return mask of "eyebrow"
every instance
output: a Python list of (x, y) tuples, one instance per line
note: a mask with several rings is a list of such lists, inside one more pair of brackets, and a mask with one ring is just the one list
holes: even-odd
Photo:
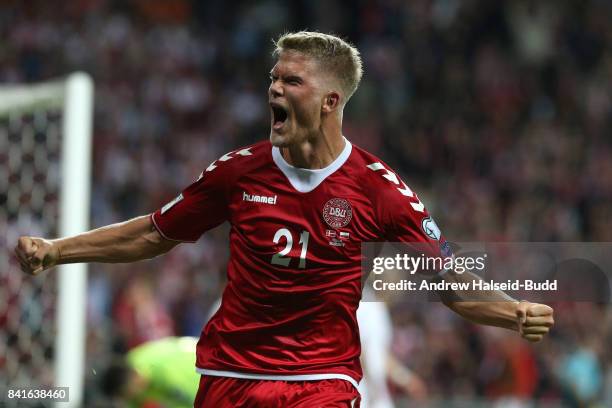
[(270, 77), (274, 77), (278, 78), (281, 77), (286, 81), (296, 81), (300, 83), (303, 83), (303, 78), (297, 75), (292, 75), (282, 76), (278, 74), (276, 74), (272, 71), (270, 71), (269, 74)]
[(300, 83), (304, 82), (303, 81), (301, 77), (296, 75), (288, 75), (290, 76), (286, 76), (285, 79), (287, 81), (296, 81)]

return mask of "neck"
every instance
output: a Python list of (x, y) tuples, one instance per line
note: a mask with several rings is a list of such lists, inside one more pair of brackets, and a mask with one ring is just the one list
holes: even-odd
[(301, 142), (279, 149), (286, 162), (295, 167), (310, 169), (319, 169), (324, 168), (331, 164), (340, 154), (343, 150), (346, 143), (341, 132), (341, 126), (321, 126), (318, 130)]

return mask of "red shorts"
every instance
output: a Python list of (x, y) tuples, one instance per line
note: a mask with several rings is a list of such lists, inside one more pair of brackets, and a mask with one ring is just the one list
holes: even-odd
[(226, 377), (220, 377), (203, 375), (200, 380), (198, 392), (194, 404), (194, 408), (313, 408), (326, 407), (333, 408), (356, 408), (360, 406), (360, 395), (353, 385), (344, 380), (334, 379), (311, 381), (281, 381), (241, 379)]

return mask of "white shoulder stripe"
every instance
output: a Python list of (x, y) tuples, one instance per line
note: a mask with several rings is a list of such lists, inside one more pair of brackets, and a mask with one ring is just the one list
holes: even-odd
[(225, 162), (237, 156), (232, 156), (232, 154), (236, 154), (242, 156), (249, 156), (253, 154), (249, 151), (252, 147), (248, 147), (240, 150), (239, 151), (231, 152), (225, 154), (215, 161), (209, 165), (205, 171), (208, 172), (212, 171), (217, 168), (217, 162)]
[(375, 162), (377, 163), (372, 163), (366, 166), (370, 169), (374, 171), (380, 170), (385, 168), (384, 167), (380, 162)]
[(417, 201), (408, 201), (414, 210), (420, 212), (424, 212), (424, 205), (418, 198), (410, 188), (401, 180), (398, 177), (394, 172), (386, 168), (383, 164), (379, 162), (375, 162), (368, 165), (366, 167), (376, 172), (377, 171), (383, 170), (387, 173), (382, 174), (382, 177), (393, 183), (394, 185), (398, 185), (401, 187), (396, 187), (399, 192), (404, 196), (415, 199)]

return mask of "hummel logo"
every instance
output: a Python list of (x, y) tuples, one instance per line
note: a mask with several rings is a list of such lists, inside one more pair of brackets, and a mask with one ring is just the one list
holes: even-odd
[(277, 198), (277, 194), (272, 197), (249, 194), (243, 191), (243, 201), (254, 202), (276, 205)]

